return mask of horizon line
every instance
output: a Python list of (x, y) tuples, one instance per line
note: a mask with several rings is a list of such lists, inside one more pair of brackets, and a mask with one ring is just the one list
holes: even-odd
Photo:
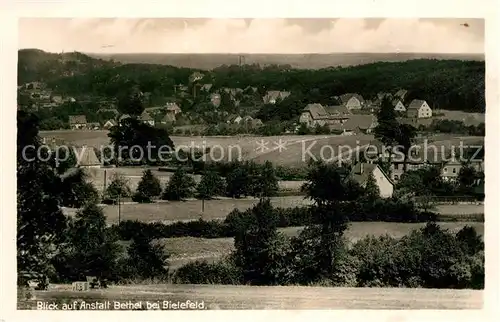
[(102, 52), (80, 51), (76, 50), (55, 52), (56, 51), (49, 51), (38, 48), (19, 48), (18, 51), (25, 50), (36, 50), (51, 54), (72, 53), (107, 55), (139, 55), (143, 54), (184, 55), (212, 55), (210, 54), (219, 55), (325, 55), (348, 54), (383, 54), (406, 55), (410, 54), (419, 55), (452, 55), (475, 56), (485, 56), (485, 53), (461, 53), (457, 52), (453, 53), (441, 52), (438, 53), (434, 52), (405, 52), (401, 51), (383, 52), (365, 52), (361, 51), (357, 52), (312, 52), (290, 53), (283, 53), (275, 52), (277, 53), (255, 52), (184, 52), (134, 52), (130, 53), (124, 52)]

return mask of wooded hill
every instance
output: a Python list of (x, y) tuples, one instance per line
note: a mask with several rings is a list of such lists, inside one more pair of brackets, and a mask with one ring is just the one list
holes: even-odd
[[(318, 69), (294, 69), (289, 66), (272, 65), (263, 67), (256, 64), (240, 66), (222, 66), (209, 71), (202, 71), (206, 77), (199, 82), (213, 84), (212, 91), (221, 87), (242, 88), (255, 85), (262, 94), (267, 90), (289, 90), (312, 102), (329, 102), (332, 96), (351, 92), (360, 94), (366, 99), (371, 99), (379, 92), (395, 92), (401, 88), (409, 90), (408, 100), (415, 98), (424, 99), (435, 109), (445, 109), (478, 112), (485, 112), (485, 61), (417, 59), (400, 62), (381, 62), (349, 67), (334, 67)], [(115, 97), (133, 84), (139, 85), (141, 91), (167, 97), (174, 95), (174, 84), (187, 84), (189, 76), (195, 69), (153, 64), (124, 64), (94, 58), (80, 53), (52, 54), (37, 50), (19, 50), (18, 83), (22, 84), (30, 81), (39, 80), (47, 82), (48, 86), (61, 94)]]

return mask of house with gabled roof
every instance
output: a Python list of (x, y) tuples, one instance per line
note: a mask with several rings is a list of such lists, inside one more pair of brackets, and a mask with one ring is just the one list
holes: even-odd
[(176, 118), (175, 114), (171, 113), (166, 113), (162, 119), (161, 119), (160, 123), (163, 124), (171, 124), (176, 122)]
[(253, 93), (251, 94), (257, 93), (258, 90), (257, 87), (251, 86), (250, 85), (243, 89), (243, 91), (247, 93)]
[(339, 107), (335, 106), (331, 107), (324, 107), (322, 104), (316, 103), (306, 105), (299, 118), (299, 123), (303, 123), (308, 127), (323, 126), (327, 125), (329, 126), (333, 126), (336, 124), (341, 124), (345, 123), (348, 119), (350, 114), (345, 107)]
[(108, 130), (113, 127), (117, 125), (118, 123), (114, 119), (110, 119), (108, 120), (103, 124), (103, 128)]
[(149, 125), (154, 126), (155, 123), (153, 118), (145, 109), (139, 117), (139, 120), (144, 123)]
[(167, 113), (171, 113), (175, 115), (176, 115), (182, 112), (181, 108), (179, 107), (177, 103), (173, 102), (167, 102), (165, 105), (165, 109)]
[(343, 127), (343, 131), (347, 134), (347, 133), (358, 134), (360, 133), (371, 134), (376, 126), (378, 125), (377, 119), (374, 115), (356, 114), (352, 114), (349, 118)]
[(361, 95), (354, 93), (345, 93), (347, 94), (343, 94), (338, 97), (338, 100), (340, 104), (346, 106), (348, 110), (356, 109), (360, 109), (364, 106), (365, 102), (365, 101)]
[(264, 104), (276, 104), (278, 101), (283, 100), (292, 94), (290, 93), (292, 92), (284, 91), (279, 91), (273, 90), (267, 92), (263, 99)]
[(394, 97), (400, 98), (403, 101), (405, 101), (405, 99), (408, 94), (408, 90), (402, 89), (398, 90), (394, 95)]
[(388, 198), (392, 197), (394, 190), (394, 183), (391, 179), (383, 170), (379, 165), (371, 163), (361, 163), (361, 162), (354, 165), (351, 171), (351, 178), (363, 187), (366, 187), (369, 177), (372, 176), (375, 180), (375, 182), (378, 187), (380, 193), (380, 197), (384, 198)]
[(97, 157), (94, 148), (89, 146), (84, 145), (80, 147), (74, 147), (75, 157), (76, 155), (77, 162), (76, 166), (82, 168), (97, 168), (101, 166), (101, 163)]
[(412, 100), (407, 109), (407, 117), (412, 118), (431, 118), (432, 116), (432, 110), (425, 100), (421, 100), (416, 99)]
[(326, 106), (325, 109), (330, 115), (352, 115), (353, 113), (344, 105), (335, 105), (333, 106)]
[(400, 99), (397, 98), (393, 100), (392, 103), (394, 107), (394, 110), (397, 112), (403, 113), (406, 112), (406, 108)]
[(86, 116), (84, 115), (70, 115), (69, 118), (69, 125), (71, 129), (83, 129), (87, 127), (87, 123)]

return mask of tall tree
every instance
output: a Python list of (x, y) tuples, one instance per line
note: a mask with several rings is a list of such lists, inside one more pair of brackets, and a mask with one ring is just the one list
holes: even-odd
[(256, 186), (254, 190), (254, 195), (261, 197), (271, 197), (276, 196), (279, 189), (278, 182), (275, 169), (274, 169), (273, 165), (270, 161), (266, 161), (264, 165), (260, 168), (260, 172), (257, 178)]
[(213, 171), (207, 171), (202, 177), (196, 189), (197, 198), (206, 200), (210, 199), (214, 196), (219, 196), (223, 194), (225, 189), (225, 184), (223, 179), (219, 176), (217, 172)]
[(116, 280), (117, 261), (122, 248), (117, 243), (115, 236), (107, 229), (105, 217), (102, 208), (94, 204), (89, 203), (76, 214), (76, 220), (71, 225), (69, 230), (70, 242), (63, 255), (58, 260), (61, 278), (68, 280), (85, 280), (85, 276), (94, 276), (100, 279), (107, 279)]
[(163, 194), (162, 199), (167, 200), (177, 201), (185, 199), (192, 196), (195, 185), (194, 179), (190, 176), (180, 167), (174, 172), (174, 173), (167, 184), (165, 190)]
[(251, 179), (248, 173), (244, 167), (239, 164), (231, 170), (228, 174), (226, 178), (226, 194), (231, 197), (235, 198), (239, 198), (242, 196), (247, 196), (248, 194), (249, 188), (252, 184)]
[(142, 93), (137, 85), (130, 84), (128, 89), (124, 93), (119, 96), (118, 101), (118, 111), (122, 114), (127, 114), (131, 116), (139, 116), (144, 110), (143, 101), (143, 97)]
[(306, 197), (316, 202), (312, 208), (311, 206), (312, 223), (309, 228), (319, 236), (321, 246), (314, 255), (318, 264), (317, 273), (319, 278), (331, 278), (335, 267), (339, 259), (338, 250), (342, 242), (343, 235), (348, 226), (348, 219), (343, 208), (343, 202), (355, 199), (359, 197), (360, 186), (349, 178), (347, 169), (343, 167), (338, 167), (334, 164), (327, 164), (320, 161), (311, 164), (307, 175), (306, 182), (302, 187), (302, 191), (306, 192)]
[(396, 128), (395, 141), (399, 144), (400, 149), (404, 156), (403, 163), (403, 171), (406, 172), (407, 168), (407, 163), (408, 155), (416, 135), (416, 129), (412, 125), (406, 124), (398, 124)]
[(377, 120), (378, 124), (374, 130), (375, 137), (383, 143), (386, 147), (392, 147), (396, 142), (396, 128), (398, 127), (398, 123), (396, 117), (396, 112), (394, 111), (394, 107), (392, 103), (388, 97), (383, 97), (380, 108), (377, 114)]
[(126, 271), (124, 275), (128, 277), (137, 278), (137, 277), (146, 279), (149, 278), (166, 278), (168, 274), (167, 262), (168, 256), (165, 252), (163, 246), (160, 244), (154, 244), (150, 238), (141, 233), (134, 237), (132, 243), (127, 250), (128, 257), (125, 261)]
[(136, 196), (140, 199), (152, 200), (152, 198), (160, 196), (162, 191), (160, 180), (156, 177), (155, 177), (150, 169), (148, 169), (143, 172), (143, 175), (137, 187)]
[(244, 279), (247, 283), (266, 285), (280, 284), (284, 279), (287, 266), (284, 262), (285, 257), (284, 255), (288, 250), (286, 239), (277, 230), (278, 216), (269, 199), (262, 199), (258, 204), (253, 207), (247, 215), (253, 217), (249, 225), (242, 225), (236, 233), (234, 242), (235, 246), (235, 262), (242, 270)]
[(474, 167), (473, 167), (469, 164), (464, 164), (460, 169), (458, 175), (458, 184), (459, 188), (463, 193), (470, 194), (475, 182), (476, 182), (477, 177), (477, 173)]
[(106, 198), (108, 198), (112, 200), (115, 200), (119, 198), (127, 198), (131, 196), (131, 190), (128, 184), (128, 182), (126, 178), (121, 174), (120, 173), (116, 173), (112, 178), (112, 180), (110, 184), (106, 189)]
[(380, 190), (376, 182), (376, 180), (372, 172), (370, 174), (367, 180), (365, 188), (365, 197), (366, 197), (371, 200), (375, 200), (379, 198), (380, 198)]
[[(66, 219), (60, 208), (61, 190), (60, 179), (56, 174), (56, 170), (45, 161), (48, 156), (41, 147), (41, 141), (38, 135), (38, 128), (39, 120), (31, 114), (19, 111), (17, 115), (17, 257), (18, 283), (24, 283), (25, 279), (36, 278), (43, 278), (52, 274), (54, 269), (51, 262), (58, 252), (63, 241), (63, 233), (67, 224)], [(39, 158), (37, 151), (42, 152)]]

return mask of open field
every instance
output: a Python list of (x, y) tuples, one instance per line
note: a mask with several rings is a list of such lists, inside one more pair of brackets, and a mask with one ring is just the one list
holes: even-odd
[[(168, 223), (183, 220), (183, 221), (196, 220), (200, 218), (202, 202), (201, 200), (187, 200), (189, 201), (163, 202), (148, 204), (125, 204), (121, 205), (121, 220), (138, 220), (146, 222), (161, 222)], [(209, 200), (205, 201), (205, 210), (201, 218), (208, 220), (225, 218), (233, 209), (245, 210), (257, 204), (259, 200), (257, 198), (237, 199), (224, 198), (219, 200)], [(286, 208), (310, 204), (311, 202), (302, 196), (286, 196), (271, 198), (272, 204), (276, 207)], [(104, 205), (103, 208), (108, 224), (118, 223), (118, 205)], [(69, 215), (75, 213), (76, 209), (65, 208), (64, 212)]]
[[(312, 158), (335, 161), (341, 154), (345, 160), (349, 156), (354, 157), (357, 149), (375, 142), (373, 135), (356, 135), (350, 136), (328, 135), (309, 135), (305, 136), (295, 135), (285, 135), (270, 137), (248, 136), (190, 137), (171, 136), (176, 147), (191, 148), (211, 148), (206, 160), (220, 161), (252, 160), (258, 163), (270, 161), (276, 164), (298, 167), (305, 166), (307, 161)], [(55, 137), (63, 139), (70, 144), (91, 146), (100, 148), (109, 144), (106, 131), (76, 131), (67, 130), (63, 131), (41, 131), (41, 137)], [(445, 134), (429, 137), (428, 142), (438, 147), (439, 152), (443, 146), (447, 151), (451, 146), (460, 146), (460, 141), (465, 145), (479, 145), (484, 144), (484, 137), (461, 137), (453, 135)]]
[[(169, 262), (171, 268), (175, 269), (189, 262), (197, 260), (206, 260), (210, 262), (229, 254), (234, 248), (234, 238), (217, 238), (213, 239), (186, 237), (161, 239), (160, 241), (164, 246), (167, 253), (171, 255)], [(423, 227), (425, 223), (399, 223), (377, 222), (351, 222), (345, 234), (349, 241), (354, 242), (368, 235), (378, 236), (389, 235), (399, 239), (414, 230)], [(443, 228), (455, 233), (466, 225), (474, 227), (480, 235), (484, 235), (484, 223), (472, 222), (444, 222), (438, 224)], [(296, 236), (304, 227), (288, 227), (279, 229), (283, 233), (288, 236)]]
[[(319, 138), (289, 145), (283, 151), (275, 150), (255, 156), (253, 160), (261, 163), (268, 160), (276, 164), (297, 167), (304, 166), (311, 159), (322, 160), (327, 161), (348, 160), (353, 158), (357, 159), (358, 153), (363, 150), (369, 144), (375, 144), (376, 141), (372, 135), (358, 135), (354, 136), (332, 136), (324, 138)], [(423, 149), (427, 147), (430, 151), (429, 158), (431, 162), (434, 157), (434, 153), (449, 152), (452, 146), (458, 149), (461, 145), (466, 146), (479, 146), (484, 145), (484, 137), (462, 136), (448, 135), (444, 135), (434, 136), (427, 138), (427, 143), (421, 141), (418, 145)], [(376, 151), (372, 148), (370, 152)]]
[(141, 301), (145, 305), (146, 301), (153, 302), (160, 301), (183, 302), (188, 300), (192, 302), (203, 301), (206, 309), (481, 309), (483, 305), (483, 290), (455, 290), (388, 288), (341, 288), (282, 286), (275, 287), (208, 285), (175, 285), (158, 284), (152, 285), (113, 286), (105, 290), (93, 290), (85, 292), (77, 292), (71, 291), (71, 285), (55, 285), (47, 291), (34, 291), (34, 298), (28, 301), (18, 301), (18, 309), (36, 309), (36, 301), (73, 303), (73, 301), (100, 302), (110, 300), (112, 310), (114, 305), (113, 301), (118, 301), (122, 303), (130, 301), (134, 302)]
[[(254, 198), (235, 199), (227, 198), (205, 201), (205, 211), (200, 218), (201, 212), (202, 201), (198, 200), (177, 201), (173, 202), (164, 201), (150, 204), (144, 204), (128, 203), (120, 205), (121, 211), (121, 220), (138, 220), (146, 222), (160, 222), (169, 223), (181, 220), (184, 221), (195, 220), (202, 218), (206, 220), (221, 219), (225, 218), (233, 209), (245, 210), (253, 206), (258, 203), (258, 199)], [(437, 212), (444, 215), (452, 215), (459, 216), (484, 213), (484, 205), (480, 204), (456, 204), (454, 205), (437, 205)], [(310, 205), (311, 201), (303, 196), (285, 196), (271, 198), (272, 204), (276, 207), (286, 208), (290, 207)], [(107, 219), (108, 224), (118, 223), (118, 205), (103, 205), (104, 212)], [(63, 208), (66, 214), (71, 215), (75, 213), (77, 209), (69, 208)]]
[[(105, 178), (106, 178), (108, 186), (115, 174), (121, 174), (125, 177), (130, 188), (135, 191), (139, 182), (140, 182), (144, 170), (149, 169), (160, 181), (163, 187), (168, 183), (169, 179), (173, 174), (173, 172), (158, 171), (158, 167), (120, 167), (118, 168), (89, 168), (85, 170), (89, 175), (89, 180), (99, 191), (103, 191)], [(303, 181), (279, 181), (278, 183), (280, 190), (288, 190), (299, 191)], [(197, 184), (201, 179), (201, 175), (191, 175)]]
[(434, 113), (445, 114), (443, 115), (439, 115), (434, 118), (439, 119), (443, 119), (457, 121), (462, 121), (468, 126), (472, 125), (476, 126), (480, 123), (485, 123), (486, 113), (473, 113), (460, 111), (442, 110), (435, 110)]

